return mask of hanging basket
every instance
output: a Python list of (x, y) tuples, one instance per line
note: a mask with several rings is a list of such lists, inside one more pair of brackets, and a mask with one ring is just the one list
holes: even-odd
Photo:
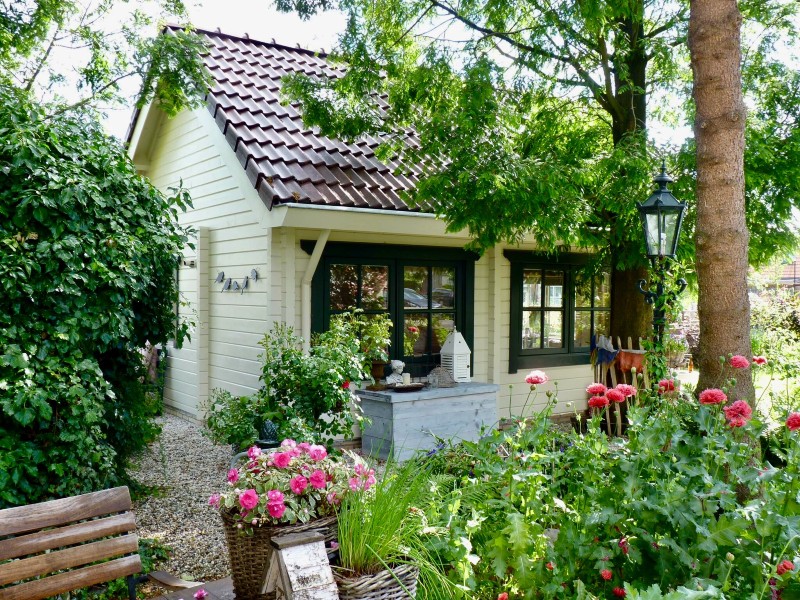
[(253, 535), (247, 534), (238, 529), (237, 523), (229, 513), (221, 512), (224, 532), (228, 548), (234, 592), (237, 600), (275, 600), (275, 593), (261, 594), (267, 569), (271, 559), (273, 549), (270, 543), (273, 536), (316, 530), (325, 536), (325, 542), (336, 540), (337, 534), (336, 515), (313, 520), (307, 523), (287, 524), (253, 527)]
[[(339, 568), (334, 568), (334, 576), (338, 589), (340, 600), (407, 600), (416, 596), (417, 584), (419, 572), (418, 568), (409, 564), (403, 564), (392, 568), (392, 571), (384, 570), (377, 573), (355, 577), (346, 577), (347, 572)], [(411, 595), (411, 597), (397, 581), (399, 579)]]

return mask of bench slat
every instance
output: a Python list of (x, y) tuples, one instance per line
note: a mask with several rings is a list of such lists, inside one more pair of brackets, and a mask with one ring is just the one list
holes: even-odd
[[(122, 536), (103, 540), (31, 557), (0, 564), (0, 586), (40, 575), (45, 575), (56, 571), (78, 567), (102, 560), (138, 551), (138, 537), (134, 534)], [(109, 562), (94, 566), (98, 566), (102, 572), (102, 567), (113, 564)], [(106, 581), (115, 577), (106, 577)]]
[(38, 553), (42, 551), (85, 542), (113, 535), (135, 531), (135, 519), (132, 511), (108, 517), (47, 530), (8, 539), (0, 540), (0, 561), (16, 558)]
[(0, 537), (30, 532), (92, 518), (130, 510), (131, 506), (130, 494), (127, 487), (118, 487), (107, 490), (25, 506), (0, 510)]
[(141, 572), (141, 562), (138, 555), (120, 558), (101, 564), (91, 566), (75, 571), (63, 573), (0, 590), (0, 600), (41, 600), (61, 593), (102, 583), (118, 578)]

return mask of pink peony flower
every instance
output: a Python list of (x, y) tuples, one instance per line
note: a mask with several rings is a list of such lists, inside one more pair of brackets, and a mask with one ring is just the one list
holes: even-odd
[(240, 504), (244, 509), (248, 511), (254, 509), (258, 505), (259, 499), (258, 495), (254, 489), (249, 489), (239, 494), (239, 500)]
[(727, 397), (721, 389), (711, 388), (702, 391), (699, 396), (699, 403), (706, 405), (715, 405), (727, 402)]
[(525, 380), (528, 384), (532, 385), (536, 385), (545, 383), (550, 379), (543, 371), (539, 370), (533, 370), (527, 375)]
[(613, 575), (611, 571), (607, 569), (604, 569), (600, 571), (600, 575), (604, 580), (608, 581), (612, 579)]
[(603, 395), (607, 390), (606, 386), (601, 383), (593, 383), (586, 388), (586, 392), (591, 395)]
[(664, 379), (658, 382), (658, 393), (661, 394), (666, 392), (670, 392), (675, 390), (676, 386), (675, 381), (671, 379)]
[(605, 396), (595, 396), (590, 398), (588, 402), (589, 407), (594, 408), (603, 408), (609, 405), (609, 399)]
[(743, 427), (752, 416), (752, 409), (744, 400), (737, 400), (730, 405), (723, 408), (726, 417), (731, 427)]
[(209, 595), (209, 593), (203, 588), (201, 588), (193, 594), (193, 597), (197, 600), (202, 600), (206, 599)]
[(622, 383), (617, 385), (616, 388), (618, 390), (626, 397), (631, 397), (636, 395), (637, 391), (635, 387), (631, 385)]
[(288, 467), (291, 462), (292, 458), (293, 458), (291, 452), (279, 452), (273, 454), (272, 457), (275, 467), (280, 469)]
[(326, 476), (324, 472), (318, 469), (314, 471), (311, 475), (309, 479), (310, 484), (316, 489), (322, 489), (326, 487), (327, 483)]
[(626, 597), (626, 591), (622, 588), (618, 587), (614, 587), (616, 588), (613, 588), (612, 593), (616, 596), (622, 598)]
[(776, 566), (776, 573), (780, 576), (789, 571), (794, 571), (794, 565), (792, 561), (784, 560)]
[(325, 447), (320, 445), (311, 445), (308, 450), (308, 454), (312, 460), (316, 462), (320, 461), (327, 457), (327, 451)]
[(267, 492), (267, 497), (269, 502), (283, 502), (285, 498), (283, 493), (276, 489), (274, 489)]
[(237, 469), (233, 468), (229, 470), (227, 474), (227, 478), (228, 482), (232, 484), (237, 482), (239, 478), (239, 473)]
[(262, 454), (262, 453), (261, 449), (257, 446), (253, 446), (248, 449), (247, 454), (250, 459), (253, 460), (255, 459)]
[(741, 355), (734, 355), (729, 359), (729, 363), (731, 367), (739, 369), (744, 369), (750, 367), (750, 361), (745, 357)]
[(621, 390), (615, 389), (610, 389), (605, 393), (607, 400), (619, 403), (625, 401), (625, 396)]
[(796, 412), (792, 412), (788, 417), (786, 421), (786, 427), (791, 431), (795, 431), (800, 429), (800, 413)]
[(211, 506), (218, 508), (220, 507), (220, 494), (218, 493), (214, 493), (209, 497), (208, 504)]
[(767, 364), (767, 360), (766, 357), (762, 356), (758, 355), (760, 356), (754, 356), (752, 360), (753, 364), (760, 365), (758, 366), (763, 366)]
[(286, 511), (286, 505), (282, 502), (269, 502), (267, 505), (268, 512), (273, 518), (280, 519)]
[(308, 485), (308, 481), (305, 477), (301, 476), (296, 476), (290, 480), (290, 488), (294, 494), (300, 495), (305, 490)]

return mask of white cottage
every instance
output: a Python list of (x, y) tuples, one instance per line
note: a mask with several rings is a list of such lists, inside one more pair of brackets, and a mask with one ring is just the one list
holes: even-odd
[(578, 410), (586, 405), (585, 386), (591, 381), (589, 342), (592, 332), (607, 333), (609, 321), (609, 286), (606, 278), (576, 286), (575, 271), (586, 256), (562, 254), (556, 261), (537, 252), (535, 239), (513, 248), (498, 246), (478, 256), (463, 249), (469, 238), (466, 232), (447, 233), (443, 222), (402, 202), (401, 193), (415, 184), (415, 172), (395, 173), (396, 165), (380, 163), (373, 154), (378, 141), (367, 137), (351, 145), (324, 137), (305, 127), (295, 107), (280, 105), (281, 76), (296, 71), (322, 76), (337, 76), (323, 55), (306, 50), (200, 30), (211, 52), (204, 59), (215, 81), (203, 107), (168, 118), (152, 104), (136, 113), (129, 137), (129, 152), (138, 169), (163, 191), (182, 182), (193, 198), (193, 207), (180, 217), (197, 231), (194, 250), (187, 248), (177, 275), (187, 304), (179, 309), (197, 321), (190, 342), (180, 349), (170, 348), (164, 400), (170, 409), (197, 419), (199, 405), (215, 387), (245, 396), (259, 388), (259, 341), (275, 320), (287, 323), (308, 339), (312, 331), (325, 329), (332, 315), (351, 306), (389, 314), (395, 324), (391, 355), (404, 361), (414, 376), (423, 376), (439, 363), (441, 344), (455, 326), (472, 349), (472, 381), (499, 384), (498, 410), (501, 417), (522, 407), (530, 390), (524, 379), (529, 369), (546, 369), (552, 380), (541, 389), (546, 392), (558, 380), (560, 401), (555, 413), (572, 413), (565, 403), (574, 401)]

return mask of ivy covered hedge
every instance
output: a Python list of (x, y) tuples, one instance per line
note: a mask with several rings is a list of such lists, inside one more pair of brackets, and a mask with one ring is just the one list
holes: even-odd
[(183, 190), (168, 198), (137, 174), (122, 145), (107, 136), (91, 115), (65, 114), (47, 120), (41, 108), (19, 92), (0, 88), (0, 265), (0, 508), (96, 490), (123, 481), (126, 460), (156, 433), (150, 420), (156, 408), (148, 403), (141, 384), (142, 364), (138, 348), (174, 337), (180, 342), (186, 332), (186, 324), (176, 327), (174, 308), (179, 296), (174, 277), (176, 258), (188, 238), (177, 224), (177, 213), (189, 200)]

